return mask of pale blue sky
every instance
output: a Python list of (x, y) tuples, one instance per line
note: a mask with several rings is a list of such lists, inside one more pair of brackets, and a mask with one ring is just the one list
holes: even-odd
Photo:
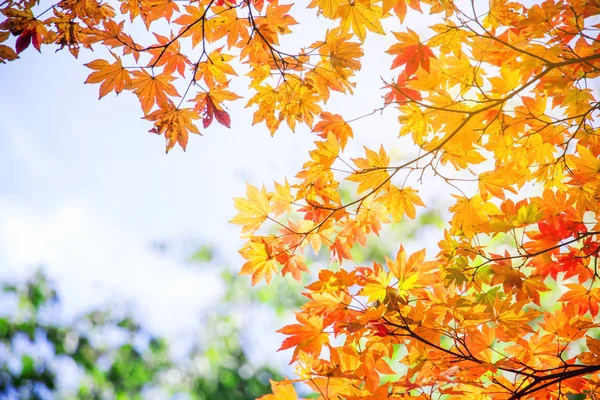
[[(52, 47), (42, 47), (43, 55), (32, 49), (25, 51), (19, 60), (0, 66), (0, 238), (0, 277), (24, 276), (42, 263), (59, 285), (68, 315), (118, 298), (129, 302), (143, 320), (158, 331), (173, 338), (192, 331), (200, 313), (210, 309), (221, 293), (217, 270), (209, 266), (199, 269), (180, 265), (177, 260), (154, 251), (150, 245), (157, 240), (197, 239), (215, 247), (225, 263), (237, 270), (243, 262), (237, 251), (241, 245), (239, 228), (228, 223), (235, 213), (232, 197), (245, 196), (245, 181), (260, 185), (292, 178), (306, 160), (315, 138), (306, 128), (300, 126), (295, 134), (284, 128), (271, 138), (264, 125), (251, 126), (252, 111), (244, 108), (244, 100), (231, 104), (232, 129), (228, 130), (215, 123), (201, 136), (191, 137), (186, 154), (177, 146), (167, 156), (164, 151), (164, 138), (148, 133), (153, 124), (144, 120), (137, 100), (131, 93), (111, 94), (98, 101), (98, 86), (82, 84), (91, 71), (82, 65), (104, 54), (82, 51), (78, 61), (65, 50), (54, 54)], [(370, 35), (365, 47), (367, 52), (354, 97), (333, 95), (327, 106), (328, 111), (340, 113), (348, 120), (382, 106), (381, 76), (393, 77), (388, 68), (392, 58), (384, 53), (394, 39)], [(397, 113), (391, 110), (380, 116), (374, 116), (352, 123), (357, 140), (347, 148), (347, 159), (363, 155), (362, 144), (377, 149), (381, 143), (396, 143), (391, 155), (404, 156), (414, 151), (398, 140)], [(262, 355), (270, 360), (281, 341), (268, 340)], [(263, 314), (263, 324), (272, 332), (280, 326)], [(303, 37), (318, 30), (299, 29)], [(289, 354), (278, 353), (278, 359), (289, 361)]]
[(230, 131), (214, 124), (203, 137), (192, 137), (186, 154), (177, 148), (167, 155), (164, 151), (164, 139), (147, 132), (153, 126), (142, 120), (138, 102), (130, 93), (97, 100), (98, 86), (82, 84), (90, 70), (82, 66), (91, 57), (75, 60), (66, 52), (55, 54), (45, 48), (43, 54), (28, 50), (19, 61), (0, 67), (0, 108), (2, 116), (0, 126), (0, 275), (5, 276), (21, 275), (42, 263), (58, 281), (70, 312), (120, 296), (136, 304), (150, 323), (172, 334), (193, 325), (197, 314), (220, 294), (219, 281), (213, 268), (200, 271), (178, 266), (176, 261), (152, 251), (151, 243), (158, 240), (198, 239), (216, 247), (230, 266), (242, 265), (237, 250), (241, 243), (238, 227), (228, 224), (235, 211), (232, 198), (245, 194), (245, 180), (268, 183), (299, 168), (310, 142), (310, 135), (279, 135), (273, 139), (260, 127), (250, 128), (250, 113), (239, 113), (242, 103), (233, 112), (233, 126)]

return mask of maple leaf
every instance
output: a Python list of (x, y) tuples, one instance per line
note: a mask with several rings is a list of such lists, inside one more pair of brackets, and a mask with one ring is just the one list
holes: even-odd
[(476, 195), (471, 198), (453, 195), (453, 197), (458, 199), (456, 204), (449, 209), (453, 213), (452, 224), (453, 228), (458, 231), (462, 231), (467, 238), (471, 238), (478, 232), (485, 232), (489, 223), (491, 215), (500, 214), (500, 210), (492, 203), (488, 202), (484, 202), (480, 195)]
[(306, 8), (318, 8), (318, 14), (330, 19), (334, 19), (337, 15), (339, 7), (343, 4), (341, 1), (335, 0), (312, 0)]
[(553, 106), (560, 102), (562, 106), (566, 108), (566, 114), (571, 117), (573, 117), (585, 113), (596, 100), (591, 89), (581, 89), (575, 87), (568, 89), (564, 92), (564, 96), (555, 96), (553, 100)]
[(197, 66), (194, 79), (197, 81), (203, 79), (211, 90), (215, 86), (215, 82), (223, 84), (227, 84), (228, 80), (227, 74), (237, 76), (237, 74), (228, 62), (233, 59), (233, 56), (222, 53), (222, 47), (215, 50), (208, 55), (206, 61), (200, 62)]
[(352, 259), (352, 256), (349, 250), (349, 247), (345, 240), (339, 237), (337, 237), (333, 244), (332, 244), (330, 248), (332, 251), (332, 258), (337, 257), (340, 264), (342, 263), (344, 259)]
[(566, 302), (567, 304), (572, 303), (576, 305), (579, 311), (579, 315), (583, 315), (589, 311), (594, 318), (598, 315), (600, 307), (600, 288), (595, 288), (590, 290), (579, 284), (572, 283), (565, 285), (569, 290), (560, 297), (558, 301)]
[(583, 146), (579, 145), (577, 148), (577, 156), (572, 156), (568, 159), (574, 164), (575, 168), (574, 174), (575, 178), (580, 179), (583, 183), (595, 180), (600, 172), (600, 159), (592, 154), (590, 150)]
[(215, 15), (206, 20), (205, 27), (204, 38), (210, 42), (214, 42), (226, 36), (227, 47), (231, 48), (235, 46), (239, 43), (247, 43), (250, 37), (249, 32), (250, 27), (247, 19), (237, 17), (236, 8), (213, 8)]
[(376, 301), (383, 302), (387, 294), (388, 288), (391, 282), (392, 275), (391, 275), (386, 272), (376, 263), (373, 268), (373, 275), (370, 276), (368, 280), (362, 288), (360, 294), (367, 297), (367, 302), (374, 302)]
[(385, 86), (386, 88), (391, 89), (385, 96), (385, 102), (389, 104), (390, 103), (407, 103), (415, 101), (422, 101), (423, 99), (420, 93), (416, 90), (407, 87), (407, 82), (411, 80), (406, 74), (400, 74), (395, 82), (393, 81)]
[(513, 221), (516, 227), (526, 226), (540, 221), (543, 217), (543, 213), (535, 202), (532, 202), (528, 204), (521, 206), (518, 210), (516, 218)]
[(291, 382), (287, 381), (277, 382), (270, 379), (270, 383), (272, 388), (273, 394), (267, 394), (256, 399), (258, 400), (297, 400), (298, 398), (295, 390)]
[(519, 87), (522, 79), (520, 71), (511, 69), (510, 67), (503, 65), (500, 69), (500, 77), (493, 77), (489, 79), (492, 86), (492, 92), (497, 93), (501, 95), (508, 93), (514, 90)]
[(586, 345), (590, 351), (582, 353), (578, 358), (583, 362), (589, 365), (600, 365), (600, 340), (596, 338), (590, 337), (589, 334), (586, 338)]
[(203, 125), (206, 129), (212, 122), (214, 117), (220, 124), (230, 128), (231, 120), (230, 116), (225, 110), (219, 109), (212, 99), (211, 95), (207, 95), (205, 100), (206, 108), (202, 111), (203, 121)]
[(294, 324), (288, 325), (276, 331), (289, 336), (283, 342), (278, 351), (284, 350), (294, 347), (294, 351), (291, 362), (295, 361), (301, 351), (310, 354), (318, 356), (321, 352), (323, 345), (329, 344), (329, 335), (323, 331), (325, 327), (323, 324), (323, 319), (317, 316), (308, 315), (304, 313), (296, 313), (296, 318), (299, 324)]
[(353, 138), (353, 132), (351, 126), (345, 122), (342, 116), (338, 114), (332, 114), (328, 112), (320, 113), (321, 122), (320, 120), (313, 128), (313, 132), (317, 132), (320, 137), (327, 139), (328, 133), (330, 132), (334, 134), (342, 150), (344, 149), (349, 138)]
[(181, 53), (179, 42), (175, 40), (173, 36), (170, 38), (154, 33), (155, 36), (161, 46), (149, 50), (153, 57), (148, 63), (148, 66), (157, 67), (164, 66), (163, 73), (170, 75), (177, 71), (181, 77), (185, 77), (185, 68), (191, 64), (188, 58)]
[(286, 276), (289, 272), (295, 280), (299, 282), (301, 281), (303, 272), (308, 273), (309, 270), (305, 263), (303, 257), (299, 256), (301, 255), (291, 254), (286, 251), (282, 251), (277, 255), (276, 259), (282, 266), (281, 272), (282, 276)]
[(430, 71), (430, 58), (435, 58), (435, 56), (429, 47), (421, 43), (418, 34), (407, 27), (408, 33), (402, 33), (392, 32), (400, 43), (395, 44), (389, 48), (386, 52), (397, 56), (393, 61), (391, 68), (393, 69), (405, 65), (404, 74), (408, 77), (412, 76), (417, 70), (419, 66), (429, 73)]
[(347, 68), (351, 70), (356, 71), (361, 69), (361, 64), (360, 59), (364, 54), (359, 42), (350, 42), (351, 35), (342, 33), (339, 29), (334, 29), (326, 32), (326, 38), (324, 42), (317, 41), (310, 47), (318, 50), (323, 59), (329, 62), (332, 70), (344, 76), (344, 69)]
[(359, 183), (358, 189), (358, 193), (378, 188), (386, 182), (389, 176), (387, 169), (389, 163), (389, 159), (382, 145), (378, 153), (365, 147), (366, 158), (361, 158), (351, 159), (359, 169), (346, 179)]
[(398, 283), (396, 287), (398, 294), (405, 295), (410, 291), (416, 288), (429, 286), (436, 282), (437, 278), (435, 273), (437, 269), (437, 265), (432, 262), (424, 262), (426, 253), (424, 249), (414, 253), (407, 257), (407, 254), (403, 246), (401, 245), (394, 261), (386, 257), (386, 261), (391, 274), (398, 279)]
[[(15, 8), (6, 7), (0, 11), (8, 19), (0, 24), (0, 29), (5, 30), (10, 30), (13, 35), (18, 36), (15, 45), (15, 52), (18, 55), (32, 44), (41, 53), (41, 45), (48, 34), (47, 28), (44, 22), (36, 18), (29, 7), (20, 10)], [(0, 42), (6, 40), (6, 35)]]
[(90, 74), (84, 83), (101, 83), (99, 91), (99, 99), (100, 99), (112, 91), (118, 94), (120, 93), (131, 84), (131, 76), (128, 70), (123, 67), (121, 59), (117, 56), (111, 53), (116, 61), (111, 64), (101, 58), (84, 65), (96, 71)]
[(290, 186), (286, 178), (283, 184), (275, 183), (274, 182), (275, 192), (271, 198), (271, 209), (274, 213), (275, 217), (277, 217), (283, 214), (291, 211), (292, 207), (293, 197), (290, 191)]
[(199, 92), (196, 97), (192, 100), (195, 104), (194, 111), (203, 117), (203, 125), (206, 129), (212, 122), (215, 117), (220, 124), (230, 128), (231, 120), (230, 116), (224, 109), (223, 102), (228, 101), (232, 101), (241, 97), (228, 90), (228, 82), (224, 84), (218, 84), (209, 91), (207, 92)]
[(395, 221), (401, 221), (404, 215), (405, 215), (412, 219), (416, 217), (416, 206), (426, 206), (424, 204), (418, 195), (418, 191), (411, 188), (407, 188), (399, 189), (394, 186), (390, 186), (386, 194), (379, 199), (386, 204), (387, 209), (391, 211), (392, 216)]
[(130, 23), (139, 16), (141, 11), (141, 5), (139, 0), (121, 0), (121, 4), (120, 9), (121, 13), (125, 15), (129, 15)]
[(246, 185), (247, 198), (234, 198), (236, 208), (239, 212), (230, 222), (238, 225), (242, 225), (242, 234), (253, 233), (260, 227), (267, 218), (270, 211), (270, 206), (269, 197), (263, 184), (263, 186), (261, 190), (249, 184)]
[[(229, 128), (231, 119), (226, 103), (248, 96), (246, 107), (253, 107), (253, 124), (264, 122), (271, 136), (285, 125), (293, 131), (308, 128), (318, 137), (294, 179), (275, 183), (273, 191), (248, 185), (246, 198), (235, 198), (237, 213), (232, 220), (247, 240), (240, 252), (244, 260), (240, 274), (252, 275), (252, 284), (289, 274), (298, 281), (306, 275), (306, 256), (325, 247), (343, 269), (319, 271), (317, 280), (306, 287), (307, 301), (297, 323), (284, 328), (284, 348), (293, 349), (299, 377), (323, 399), (368, 400), (424, 395), (433, 398), (560, 398), (570, 393), (593, 393), (598, 387), (600, 343), (595, 339), (600, 299), (595, 266), (600, 244), (599, 202), (600, 184), (600, 130), (595, 123), (598, 106), (593, 88), (600, 71), (597, 8), (589, 0), (545, 1), (531, 6), (515, 0), (491, 0), (489, 5), (448, 0), (311, 0), (306, 7), (316, 10), (317, 19), (277, 0), (214, 0), (183, 6), (172, 0), (121, 0), (118, 18), (112, 5), (98, 0), (63, 0), (46, 9), (37, 1), (9, 0), (0, 11), (0, 63), (16, 59), (31, 47), (67, 47), (74, 56), (99, 44), (112, 53), (86, 64), (92, 71), (85, 83), (99, 83), (99, 97), (126, 89), (138, 96), (146, 119), (153, 122), (152, 132), (166, 136), (167, 151), (178, 144), (185, 150), (190, 133), (198, 133), (197, 120), (207, 129), (214, 120)], [(403, 246), (382, 268), (369, 238), (388, 235), (403, 218), (416, 218), (423, 190), (436, 197), (416, 223), (426, 223), (439, 197), (454, 196), (436, 261), (425, 261), (424, 250), (408, 255)], [(392, 55), (392, 78), (384, 78), (383, 104), (372, 104), (365, 95), (377, 74), (358, 75), (357, 70), (385, 66), (367, 33), (389, 34), (394, 21), (407, 26), (406, 32), (395, 33), (386, 53)], [(365, 146), (365, 157), (345, 159), (345, 154), (374, 139), (368, 134), (398, 128), (400, 144), (375, 150)], [(273, 393), (263, 400), (298, 399), (291, 382), (272, 383)], [(334, 92), (360, 96), (357, 105), (365, 109), (343, 119), (350, 111)], [(397, 124), (375, 120), (380, 111), (397, 111)], [(426, 27), (421, 19), (407, 17), (409, 8), (420, 13), (423, 4), (430, 16)], [(555, 308), (552, 296), (542, 296), (558, 283), (565, 287)], [(174, 103), (178, 88), (186, 88), (180, 103)], [(140, 16), (149, 32), (134, 28)], [(402, 161), (390, 168), (390, 153)], [(256, 235), (264, 224), (271, 236)], [(329, 334), (335, 335), (338, 347), (329, 345)], [(354, 192), (344, 187), (350, 182), (357, 184)], [(180, 107), (185, 100), (192, 103), (193, 109)], [(435, 223), (425, 236), (435, 235)]]
[(383, 0), (382, 11), (384, 15), (393, 9), (396, 15), (399, 19), (401, 23), (403, 23), (408, 10), (408, 6), (417, 11), (421, 12), (420, 4), (419, 0)]
[(132, 90), (139, 98), (144, 114), (148, 114), (156, 103), (160, 108), (166, 106), (170, 103), (167, 95), (179, 97), (180, 96), (176, 89), (171, 83), (175, 78), (166, 74), (162, 74), (155, 76), (150, 75), (146, 70), (133, 72), (133, 77), (130, 84), (126, 88)]
[[(270, 30), (279, 34), (287, 34), (291, 33), (289, 26), (298, 24), (298, 22), (288, 13), (293, 6), (293, 4), (284, 4), (280, 5), (278, 0), (270, 0), (264, 16), (265, 26), (267, 30)], [(279, 44), (277, 39), (275, 39), (273, 44)], [(258, 23), (262, 23), (262, 19), (258, 19)]]
[(366, 30), (380, 34), (386, 34), (382, 26), (380, 20), (382, 16), (382, 9), (378, 6), (372, 5), (370, 0), (356, 0), (354, 1), (349, 1), (345, 4), (341, 5), (337, 8), (337, 13), (341, 18), (340, 29), (345, 33), (351, 30), (358, 38), (362, 43), (366, 39)]
[(37, 29), (29, 27), (25, 29), (19, 36), (16, 41), (15, 46), (16, 53), (19, 54), (27, 48), (28, 48), (30, 44), (33, 44), (36, 49), (41, 53), (42, 35)]
[(192, 36), (192, 46), (195, 46), (204, 40), (204, 24), (197, 21), (202, 21), (206, 16), (207, 11), (202, 4), (196, 5), (184, 5), (187, 14), (183, 14), (173, 21), (174, 23), (183, 26), (178, 34), (184, 37)]
[(255, 238), (247, 243), (239, 252), (246, 262), (242, 267), (239, 274), (242, 275), (252, 275), (252, 285), (256, 284), (263, 279), (269, 284), (271, 282), (273, 275), (277, 273), (278, 269), (276, 260), (272, 255), (267, 241), (263, 238)]
[(179, 12), (179, 7), (175, 1), (169, 0), (146, 0), (142, 4), (141, 11), (141, 15), (144, 22), (147, 28), (149, 28), (151, 24), (159, 19), (164, 18), (169, 22), (172, 18), (173, 14)]
[(19, 57), (17, 53), (11, 48), (8, 46), (0, 44), (0, 64), (17, 59)]
[(462, 54), (462, 49), (463, 43), (467, 42), (469, 36), (468, 32), (456, 26), (456, 24), (452, 21), (448, 21), (444, 24), (437, 24), (432, 26), (431, 29), (437, 33), (439, 33), (428, 41), (428, 46), (433, 47), (439, 47), (440, 51), (444, 54), (452, 53), (460, 58)]
[(173, 102), (169, 100), (168, 105), (145, 116), (144, 119), (155, 121), (154, 128), (149, 131), (158, 135), (164, 134), (167, 143), (166, 148), (167, 154), (177, 142), (185, 151), (187, 146), (189, 133), (201, 134), (194, 124), (193, 120), (200, 118), (192, 109), (181, 109), (175, 106)]
[(488, 172), (481, 173), (478, 178), (479, 180), (479, 191), (483, 201), (487, 200), (488, 196), (488, 193), (497, 198), (504, 200), (505, 198), (504, 191), (507, 190), (515, 194), (518, 192), (512, 187), (514, 184), (514, 177), (511, 177), (504, 168), (498, 168), (497, 170)]

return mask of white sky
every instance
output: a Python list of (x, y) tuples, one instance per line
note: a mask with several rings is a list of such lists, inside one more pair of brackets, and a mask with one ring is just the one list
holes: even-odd
[[(217, 247), (231, 264), (238, 263), (239, 228), (227, 223), (235, 213), (232, 198), (244, 195), (246, 180), (268, 183), (274, 178), (298, 168), (310, 142), (308, 135), (282, 135), (272, 138), (261, 128), (250, 129), (247, 121), (234, 114), (233, 130), (228, 130), (214, 124), (204, 137), (193, 137), (186, 153), (177, 148), (165, 156), (163, 138), (147, 132), (151, 124), (140, 119), (141, 113), (136, 99), (132, 95), (112, 96), (97, 102), (97, 85), (82, 85), (89, 71), (65, 52), (53, 54), (47, 48), (43, 54), (27, 51), (19, 61), (0, 66), (0, 114), (0, 275), (5, 276), (22, 275), (42, 262), (58, 280), (68, 306), (77, 308), (93, 303), (102, 303), (117, 293), (131, 299), (141, 299), (153, 319), (172, 319), (168, 323), (179, 324), (178, 310), (187, 303), (205, 305), (220, 292), (213, 273), (178, 268), (174, 261), (151, 250), (151, 242), (164, 239), (197, 238)], [(190, 310), (185, 310), (189, 321)]]
[[(204, 270), (182, 266), (171, 257), (163, 256), (150, 248), (153, 241), (197, 238), (216, 248), (228, 264), (237, 270), (242, 262), (237, 252), (242, 242), (239, 238), (239, 228), (227, 223), (235, 213), (232, 198), (245, 195), (245, 183), (272, 185), (273, 180), (291, 179), (307, 158), (315, 137), (304, 128), (298, 128), (296, 135), (283, 128), (272, 139), (264, 125), (251, 126), (252, 111), (244, 109), (244, 100), (231, 104), (232, 129), (228, 130), (214, 122), (203, 137), (191, 136), (186, 154), (177, 147), (165, 156), (163, 138), (147, 132), (153, 124), (140, 119), (142, 115), (137, 99), (128, 92), (118, 96), (111, 94), (98, 102), (98, 85), (83, 85), (91, 70), (81, 65), (103, 55), (82, 51), (77, 61), (66, 50), (54, 54), (51, 47), (42, 47), (43, 55), (30, 48), (19, 59), (0, 67), (0, 278), (24, 276), (42, 263), (59, 286), (68, 315), (118, 298), (130, 302), (142, 320), (161, 333), (174, 338), (196, 326), (199, 314), (210, 309), (222, 291), (216, 269), (208, 267)], [(382, 105), (381, 74), (387, 74), (392, 57), (385, 55), (391, 40), (369, 34), (364, 61), (354, 98), (333, 95), (327, 109), (348, 119), (364, 114)], [(353, 157), (362, 155), (362, 144), (378, 149), (379, 144), (396, 140), (399, 128), (394, 111), (364, 119), (353, 124), (356, 140)], [(281, 341), (270, 340), (263, 355), (272, 354)], [(396, 144), (395, 155), (401, 155), (405, 151)], [(274, 331), (278, 326), (263, 315)], [(312, 30), (297, 28), (303, 36)]]

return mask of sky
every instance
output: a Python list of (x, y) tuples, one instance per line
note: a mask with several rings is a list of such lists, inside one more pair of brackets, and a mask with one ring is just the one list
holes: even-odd
[[(55, 53), (50, 46), (42, 48), (42, 55), (32, 49), (25, 51), (19, 60), (0, 66), (0, 279), (23, 278), (42, 265), (59, 287), (67, 316), (114, 301), (126, 302), (149, 327), (172, 338), (194, 330), (201, 314), (209, 312), (223, 291), (218, 271), (224, 264), (237, 271), (243, 262), (237, 251), (242, 245), (238, 227), (227, 222), (236, 214), (232, 198), (245, 195), (245, 182), (260, 185), (292, 178), (307, 158), (315, 137), (305, 128), (299, 128), (295, 134), (284, 128), (272, 138), (264, 125), (252, 126), (252, 111), (244, 108), (244, 101), (231, 104), (232, 128), (227, 129), (215, 123), (200, 136), (191, 137), (186, 152), (177, 147), (165, 155), (164, 138), (147, 132), (153, 125), (143, 119), (137, 99), (130, 93), (110, 94), (98, 102), (98, 86), (82, 84), (90, 72), (83, 64), (101, 56), (83, 50), (76, 61), (66, 50)], [(365, 48), (367, 52), (354, 97), (332, 96), (327, 109), (348, 119), (367, 113), (381, 106), (382, 71), (386, 74), (392, 58), (383, 52), (391, 44), (390, 38), (369, 36)], [(405, 151), (397, 140), (398, 128), (394, 112), (362, 119), (353, 124), (357, 140), (347, 151), (360, 155), (363, 145), (378, 149), (380, 143), (397, 142), (393, 150), (397, 157)], [(192, 268), (181, 261), (182, 257), (156, 251), (152, 243), (163, 242), (172, 243), (195, 243), (213, 246), (219, 255), (218, 264)], [(273, 354), (281, 341), (271, 340), (262, 354)], [(279, 327), (267, 315), (257, 325), (273, 325), (272, 332)], [(318, 30), (301, 29), (303, 37)]]
[(45, 48), (42, 55), (28, 50), (19, 61), (0, 67), (0, 108), (2, 115), (0, 126), (0, 273), (4, 277), (25, 274), (42, 263), (58, 283), (68, 308), (78, 309), (92, 303), (102, 303), (116, 295), (135, 302), (141, 299), (152, 324), (181, 325), (177, 310), (188, 304), (194, 304), (194, 312), (209, 306), (221, 292), (216, 272), (182, 268), (170, 255), (163, 256), (151, 247), (153, 242), (191, 239), (216, 247), (229, 264), (240, 263), (236, 250), (240, 245), (238, 228), (228, 223), (235, 211), (232, 198), (245, 194), (245, 180), (267, 181), (300, 160), (303, 154), (295, 150), (308, 146), (307, 137), (284, 135), (273, 139), (259, 129), (240, 128), (248, 123), (235, 121), (234, 129), (228, 130), (215, 126), (203, 137), (193, 137), (186, 154), (178, 149), (166, 155), (164, 151), (164, 139), (147, 132), (152, 124), (140, 119), (141, 111), (133, 96), (108, 97), (98, 102), (97, 86), (82, 84), (90, 71), (66, 52), (53, 53)]

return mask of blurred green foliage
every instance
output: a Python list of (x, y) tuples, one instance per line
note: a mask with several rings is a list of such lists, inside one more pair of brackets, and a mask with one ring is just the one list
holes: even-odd
[[(207, 318), (205, 335), (191, 349), (183, 360), (174, 360), (170, 354), (167, 340), (143, 328), (132, 315), (109, 309), (92, 311), (67, 322), (59, 320), (60, 298), (51, 281), (40, 271), (26, 281), (16, 284), (0, 283), (0, 301), (4, 306), (0, 311), (0, 398), (5, 399), (167, 399), (211, 399), (240, 400), (253, 399), (270, 392), (269, 379), (282, 379), (277, 370), (268, 366), (255, 366), (250, 363), (241, 345), (241, 333), (233, 318), (227, 315), (227, 308), (231, 301), (245, 301), (248, 305), (248, 291), (236, 290), (242, 285), (235, 276), (225, 275), (228, 290), (218, 313)], [(213, 325), (219, 323), (220, 332), (214, 332)], [(262, 296), (254, 293), (252, 298)], [(69, 385), (64, 381), (75, 381)]]

